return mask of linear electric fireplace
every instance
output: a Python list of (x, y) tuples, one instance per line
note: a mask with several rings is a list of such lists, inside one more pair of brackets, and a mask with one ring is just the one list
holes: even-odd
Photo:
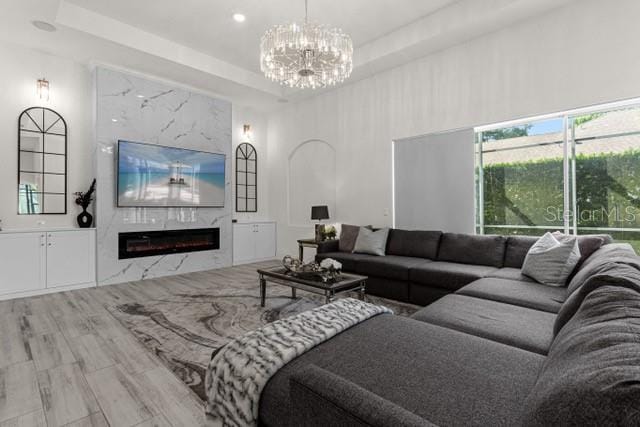
[(191, 229), (133, 232), (119, 233), (119, 259), (124, 259), (149, 256), (190, 252), (213, 250), (220, 249), (220, 228), (203, 228), (201, 229)]

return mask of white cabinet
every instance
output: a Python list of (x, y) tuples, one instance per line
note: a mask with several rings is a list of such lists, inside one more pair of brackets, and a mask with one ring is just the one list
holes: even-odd
[(23, 232), (0, 232), (0, 299), (27, 296), (69, 288), (95, 286), (95, 230), (70, 229), (66, 230)]
[(237, 223), (233, 225), (233, 264), (238, 264), (250, 262), (255, 258), (255, 243), (256, 225), (254, 224)]
[(0, 294), (45, 289), (46, 267), (45, 261), (46, 241), (45, 233), (16, 233), (14, 234), (0, 234)]
[(47, 233), (47, 288), (73, 285), (85, 283), (90, 283), (95, 281), (95, 233), (91, 232), (67, 231), (57, 231)]
[(276, 254), (276, 228), (275, 223), (256, 223), (255, 244), (255, 259), (267, 259), (274, 258)]
[(251, 223), (233, 223), (233, 261), (234, 265), (270, 259), (274, 258), (276, 254), (276, 226), (275, 222), (255, 222)]

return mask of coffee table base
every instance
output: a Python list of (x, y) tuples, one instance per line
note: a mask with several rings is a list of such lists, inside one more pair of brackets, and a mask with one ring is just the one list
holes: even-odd
[(366, 280), (364, 279), (355, 286), (338, 290), (323, 290), (313, 287), (303, 285), (298, 283), (281, 280), (271, 277), (267, 278), (261, 273), (259, 277), (260, 293), (261, 307), (265, 307), (266, 293), (266, 287), (267, 281), (290, 287), (292, 291), (292, 300), (297, 298), (296, 290), (299, 289), (305, 290), (311, 293), (325, 296), (325, 304), (332, 302), (335, 298), (335, 296), (342, 293), (355, 291), (358, 292), (358, 299), (365, 301)]

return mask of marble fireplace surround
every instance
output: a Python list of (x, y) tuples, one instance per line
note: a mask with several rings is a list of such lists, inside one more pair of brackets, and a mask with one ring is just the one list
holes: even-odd
[[(94, 75), (96, 90), (96, 126), (95, 169), (98, 182), (96, 202), (97, 252), (98, 284), (103, 285), (230, 266), (232, 261), (232, 210), (230, 176), (231, 172), (231, 103), (106, 68), (96, 68)], [(117, 140), (125, 140), (220, 153), (226, 155), (225, 204), (224, 208), (116, 208), (116, 172)], [(220, 250), (165, 255), (118, 260), (118, 233), (137, 231), (220, 227)]]

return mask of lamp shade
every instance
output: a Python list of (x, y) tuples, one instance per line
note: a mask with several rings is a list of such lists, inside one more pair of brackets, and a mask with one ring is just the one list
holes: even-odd
[(311, 219), (314, 220), (320, 220), (329, 219), (329, 215), (328, 206), (324, 205), (320, 205), (322, 206), (312, 206), (311, 211)]

